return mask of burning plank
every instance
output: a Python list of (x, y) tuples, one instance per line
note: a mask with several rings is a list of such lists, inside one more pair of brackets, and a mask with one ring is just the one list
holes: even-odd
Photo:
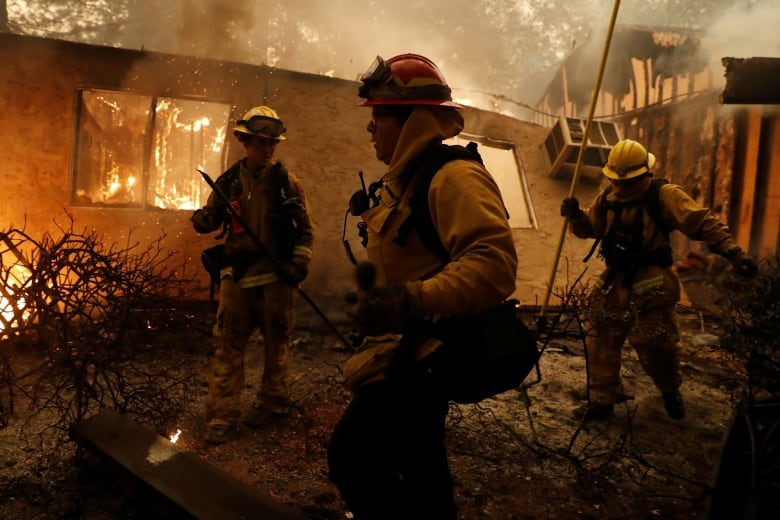
[(167, 439), (151, 432), (129, 418), (113, 410), (107, 409), (79, 423), (74, 429), (73, 435), (76, 441), (89, 449), (111, 457), (135, 475), (200, 520), (216, 520), (254, 518), (262, 518), (268, 520), (303, 520), (301, 515), (260, 493), (248, 485), (206, 462), (198, 456), (183, 450)]

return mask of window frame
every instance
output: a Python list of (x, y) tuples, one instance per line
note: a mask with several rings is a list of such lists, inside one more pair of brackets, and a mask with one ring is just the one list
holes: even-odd
[[(233, 110), (233, 103), (225, 99), (167, 93), (163, 95), (140, 91), (89, 86), (81, 86), (76, 89), (74, 102), (73, 137), (71, 152), (68, 198), (69, 204), (72, 208), (87, 209), (134, 210), (149, 211), (191, 211), (193, 208), (180, 208), (160, 207), (155, 204), (155, 193), (150, 192), (153, 183), (156, 168), (154, 161), (158, 108), (160, 101), (168, 99), (176, 101), (204, 103), (224, 107), (225, 119), (219, 123), (226, 130), (217, 159), (221, 173), (225, 168), (229, 150), (228, 134)], [(140, 168), (140, 203), (127, 202), (109, 203), (104, 200), (85, 202), (78, 196), (79, 184), (79, 172), (81, 147), (85, 134), (82, 119), (85, 102), (84, 97), (85, 92), (96, 94), (136, 96), (147, 99), (146, 105), (148, 110), (141, 147)], [(204, 184), (202, 189), (206, 194), (209, 188)]]
[[(520, 155), (518, 146), (513, 142), (495, 139), (485, 136), (466, 133), (461, 133), (454, 137), (446, 140), (444, 144), (459, 144), (464, 146), (469, 141), (473, 141), (482, 147), (495, 148), (512, 152), (518, 177), (518, 183), (520, 190), (519, 196), (524, 204), (527, 215), (528, 225), (511, 225), (513, 230), (538, 229), (538, 224), (531, 199), (526, 172)], [(491, 170), (490, 163), (486, 160), (486, 167), (496, 181), (502, 194), (509, 213), (511, 222), (513, 210), (509, 201), (516, 199), (510, 191), (511, 187), (502, 182)]]

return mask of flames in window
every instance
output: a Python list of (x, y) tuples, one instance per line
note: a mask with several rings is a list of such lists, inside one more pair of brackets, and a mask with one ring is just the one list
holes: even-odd
[(85, 90), (81, 92), (74, 168), (72, 199), (74, 206), (97, 206), (123, 208), (192, 209), (203, 206), (209, 190), (195, 170), (199, 164), (211, 171), (223, 171), (223, 154), (230, 106), (225, 104), (173, 98), (156, 98), (125, 92)]

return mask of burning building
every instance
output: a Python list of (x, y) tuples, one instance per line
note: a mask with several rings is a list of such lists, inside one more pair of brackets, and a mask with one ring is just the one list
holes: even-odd
[[(766, 101), (768, 97), (747, 99), (743, 94), (741, 101), (726, 97), (724, 105), (722, 55), (715, 62), (709, 57), (706, 34), (676, 29), (622, 26), (616, 28), (610, 47), (601, 90), (598, 94), (594, 115), (598, 125), (611, 124), (618, 128), (613, 134), (642, 141), (657, 157), (656, 174), (682, 186), (701, 204), (711, 208), (731, 227), (740, 246), (758, 258), (773, 259), (780, 251), (780, 163), (776, 151), (780, 146), (780, 111), (770, 105), (748, 105)], [(546, 126), (561, 125), (580, 128), (592, 98), (600, 42), (594, 40), (573, 52), (562, 65), (538, 104), (537, 122)], [(603, 138), (597, 131), (587, 146), (592, 149), (590, 168), (600, 167), (605, 159)], [(700, 246), (675, 233), (675, 250), (682, 252)], [(773, 83), (752, 76), (754, 94), (766, 93)], [(554, 161), (560, 148), (552, 148), (550, 158)]]
[[(188, 268), (194, 280), (188, 291), (193, 298), (204, 298), (208, 291), (209, 277), (200, 265), (200, 252), (215, 243), (213, 236), (197, 236), (188, 219), (208, 195), (208, 187), (195, 169), (202, 167), (214, 177), (242, 155), (242, 149), (230, 133), (231, 125), (250, 105), (269, 104), (279, 112), (287, 127), (289, 140), (279, 147), (276, 155), (301, 178), (307, 190), (317, 228), (312, 272), (305, 285), (327, 311), (342, 312), (343, 293), (352, 289), (352, 265), (342, 250), (342, 239), (350, 240), (358, 257), (361, 252), (354, 222), (344, 220), (349, 196), (360, 187), (359, 172), (370, 182), (384, 174), (366, 135), (367, 112), (357, 107), (357, 82), (240, 63), (90, 45), (0, 33), (2, 131), (5, 145), (0, 155), (4, 199), (0, 211), (5, 228), (24, 227), (32, 237), (57, 229), (57, 222), (72, 216), (75, 228), (94, 230), (105, 243), (151, 243), (163, 236), (162, 245), (174, 253), (168, 263)], [(543, 292), (559, 226), (558, 203), (566, 195), (567, 185), (545, 175), (548, 168), (541, 146), (546, 130), (543, 126), (467, 106), (464, 138), (478, 141), (489, 168), (497, 179), (507, 202), (517, 242), (526, 251), (540, 251), (535, 256), (524, 255), (518, 281), (524, 302)], [(580, 260), (588, 245), (571, 241), (564, 253)], [(585, 187), (584, 199), (596, 189)]]

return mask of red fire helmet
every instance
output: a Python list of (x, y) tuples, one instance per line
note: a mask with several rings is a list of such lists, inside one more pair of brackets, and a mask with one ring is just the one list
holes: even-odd
[(362, 84), (359, 90), (359, 96), (367, 100), (360, 106), (389, 105), (433, 105), (459, 107), (452, 101), (451, 90), (441, 72), (432, 60), (417, 54), (408, 53), (393, 57), (385, 61), (381, 56), (377, 56), (371, 66), (360, 78)]

